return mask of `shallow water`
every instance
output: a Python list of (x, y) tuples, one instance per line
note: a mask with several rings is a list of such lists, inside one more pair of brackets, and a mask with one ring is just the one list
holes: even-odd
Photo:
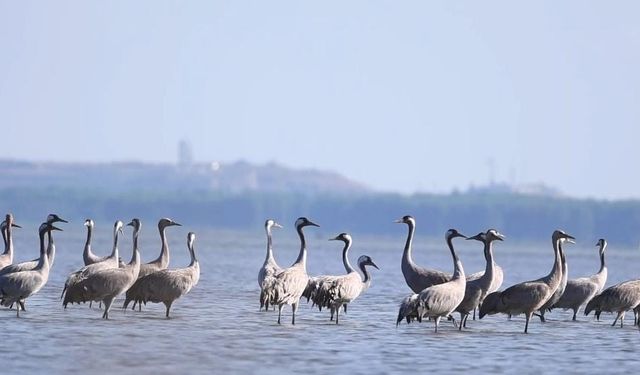
[[(27, 302), (27, 309), (18, 320), (13, 310), (0, 309), (2, 373), (67, 373), (86, 370), (123, 374), (134, 373), (246, 373), (279, 374), (283, 371), (325, 374), (331, 371), (373, 374), (415, 370), (419, 372), (459, 370), (546, 372), (623, 372), (635, 369), (635, 349), (640, 337), (629, 316), (623, 329), (610, 327), (613, 317), (604, 313), (600, 322), (580, 314), (578, 322), (571, 322), (571, 312), (552, 311), (545, 325), (533, 319), (527, 335), (523, 334), (524, 319), (521, 315), (508, 322), (505, 316), (489, 316), (480, 321), (469, 321), (467, 330), (460, 332), (445, 321), (436, 335), (431, 322), (394, 325), (399, 301), (410, 292), (400, 272), (400, 261), (406, 228), (398, 229), (398, 236), (383, 238), (353, 234), (352, 263), (363, 253), (370, 255), (382, 270), (374, 270), (371, 288), (349, 307), (349, 313), (342, 317), (338, 326), (329, 321), (327, 312), (318, 312), (305, 303), (301, 303), (295, 327), (290, 325), (290, 309), (285, 309), (282, 326), (276, 324), (277, 312), (258, 312), (257, 272), (264, 259), (265, 241), (261, 227), (252, 232), (229, 232), (197, 228), (196, 250), (202, 269), (201, 281), (188, 295), (174, 304), (171, 320), (164, 319), (164, 305), (147, 305), (142, 312), (121, 310), (122, 298), (115, 302), (108, 322), (100, 319), (102, 311), (82, 304), (63, 309), (59, 297), (66, 275), (81, 266), (85, 229), (77, 223), (63, 225), (65, 232), (56, 234), (57, 256), (48, 284)], [(510, 239), (494, 247), (495, 259), (505, 270), (505, 286), (547, 274), (554, 259), (550, 240), (534, 245), (511, 243)], [(343, 273), (340, 243), (325, 241), (336, 234), (309, 227), (308, 270), (310, 274)], [(570, 278), (593, 274), (599, 267), (595, 239), (579, 239), (579, 245), (566, 246)], [(640, 253), (637, 249), (621, 249), (612, 244), (607, 253), (610, 278), (607, 285), (638, 276)], [(417, 238), (414, 244), (414, 258), (417, 263), (445, 270), (452, 270), (451, 260), (442, 239)], [(274, 248), (278, 263), (288, 265), (297, 257), (297, 238), (292, 228), (275, 231)], [(171, 267), (182, 267), (189, 263), (186, 245), (187, 227), (168, 228), (171, 250)], [(37, 255), (36, 225), (14, 231), (17, 260), (31, 259)], [(468, 274), (485, 268), (481, 243), (456, 241), (457, 248)], [(155, 226), (147, 225), (141, 235), (142, 257), (147, 261), (157, 257), (160, 246)], [(93, 252), (106, 255), (111, 249), (110, 224), (98, 223), (94, 236)], [(122, 257), (128, 261), (131, 254), (130, 230), (120, 245)]]

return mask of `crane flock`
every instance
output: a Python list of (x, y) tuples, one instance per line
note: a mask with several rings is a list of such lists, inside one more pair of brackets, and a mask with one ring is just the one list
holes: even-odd
[[(412, 253), (416, 222), (412, 216), (406, 215), (395, 222), (406, 224), (408, 229), (400, 266), (406, 284), (412, 292), (400, 300), (396, 323), (431, 320), (437, 333), (442, 318), (451, 321), (458, 330), (466, 329), (469, 315), (479, 310), (479, 319), (492, 314), (525, 315), (524, 333), (528, 332), (531, 318), (535, 315), (545, 322), (545, 314), (554, 309), (572, 310), (574, 322), (582, 305), (586, 316), (594, 312), (598, 320), (602, 312), (617, 313), (613, 326), (619, 321), (622, 327), (626, 311), (632, 310), (635, 316), (634, 324), (638, 324), (637, 316), (640, 311), (640, 279), (628, 280), (605, 289), (608, 273), (605, 261), (606, 240), (600, 239), (597, 243), (600, 265), (598, 272), (592, 275), (573, 279), (568, 279), (568, 260), (563, 245), (574, 242), (575, 238), (562, 230), (555, 230), (551, 236), (554, 263), (548, 274), (537, 279), (518, 283), (501, 291), (505, 271), (495, 261), (492, 244), (504, 241), (506, 237), (494, 228), (469, 237), (452, 228), (445, 233), (445, 242), (449, 249), (453, 263), (453, 273), (418, 266), (413, 260)], [(195, 233), (189, 232), (187, 236), (187, 248), (190, 258), (190, 264), (183, 268), (168, 269), (170, 257), (166, 229), (180, 224), (168, 218), (161, 218), (157, 224), (161, 245), (159, 258), (143, 264), (138, 239), (143, 224), (135, 217), (126, 225), (132, 227), (133, 244), (129, 263), (124, 263), (120, 256), (119, 241), (125, 226), (119, 219), (114, 223), (111, 254), (100, 256), (93, 253), (91, 246), (94, 223), (92, 219), (85, 219), (87, 234), (82, 256), (84, 266), (69, 274), (62, 288), (62, 304), (65, 309), (71, 304), (99, 302), (103, 306), (102, 318), (107, 319), (115, 299), (124, 293), (123, 311), (131, 303), (140, 310), (148, 302), (165, 304), (165, 318), (170, 318), (171, 308), (175, 301), (190, 292), (200, 279), (200, 266), (195, 253)], [(268, 312), (270, 307), (278, 308), (277, 324), (281, 324), (284, 306), (291, 306), (291, 324), (296, 324), (296, 317), (302, 296), (320, 310), (330, 310), (329, 320), (339, 324), (341, 308), (346, 314), (347, 307), (367, 291), (373, 279), (367, 267), (379, 269), (370, 256), (363, 254), (358, 257), (356, 269), (350, 263), (349, 252), (353, 244), (353, 237), (346, 231), (328, 240), (343, 242), (341, 256), (345, 274), (310, 276), (307, 272), (307, 245), (304, 228), (320, 226), (305, 217), (299, 217), (294, 224), (300, 243), (298, 256), (290, 267), (282, 267), (275, 261), (272, 228), (283, 228), (273, 219), (266, 220), (264, 227), (267, 239), (266, 256), (258, 272), (259, 296), (259, 309)], [(39, 257), (29, 261), (14, 264), (13, 228), (22, 228), (14, 222), (13, 215), (7, 214), (0, 227), (5, 249), (0, 255), (0, 305), (16, 310), (16, 316), (26, 309), (26, 299), (40, 291), (47, 282), (55, 259), (56, 248), (52, 232), (64, 230), (53, 224), (69, 222), (51, 213), (39, 227)], [(453, 244), (456, 237), (481, 242), (485, 261), (485, 270), (467, 276)], [(460, 315), (457, 321), (453, 315), (454, 311)]]

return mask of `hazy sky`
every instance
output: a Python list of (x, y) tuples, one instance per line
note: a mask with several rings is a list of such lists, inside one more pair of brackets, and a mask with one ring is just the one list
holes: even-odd
[(492, 159), (497, 181), (549, 184), (572, 196), (607, 198), (640, 198), (640, 21), (639, 1), (456, 1), (325, 1), (319, 2), (297, 1), (182, 1), (1, 1), (0, 6), (0, 158), (107, 161), (118, 160), (175, 161), (180, 138), (191, 142), (197, 160), (245, 160), (258, 163), (275, 161), (294, 167), (334, 170), (377, 189), (407, 192), (464, 189), (469, 185), (488, 182)]

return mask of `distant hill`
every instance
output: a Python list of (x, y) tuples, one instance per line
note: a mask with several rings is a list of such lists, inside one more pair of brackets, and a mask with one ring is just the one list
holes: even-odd
[(86, 218), (109, 222), (139, 217), (146, 222), (153, 222), (162, 217), (171, 217), (186, 225), (261, 231), (265, 218), (274, 218), (283, 223), (291, 223), (299, 216), (308, 216), (319, 223), (327, 233), (346, 231), (359, 233), (403, 235), (405, 229), (393, 224), (393, 220), (407, 214), (414, 215), (419, 223), (418, 234), (442, 236), (448, 228), (456, 228), (467, 234), (494, 227), (507, 235), (510, 241), (542, 241), (549, 243), (550, 234), (558, 227), (577, 237), (581, 244), (594, 244), (599, 237), (607, 238), (612, 248), (622, 245), (636, 247), (640, 241), (640, 200), (612, 201), (568, 198), (544, 186), (531, 189), (511, 188), (498, 185), (447, 194), (422, 194), (406, 195), (376, 192), (337, 174), (323, 171), (295, 170), (274, 164), (257, 166), (244, 162), (224, 164), (187, 163), (182, 165), (133, 163), (85, 164), (67, 163), (35, 163), (0, 160), (0, 214), (11, 211), (19, 222), (38, 222), (51, 212), (57, 213), (78, 225)]
[(296, 193), (307, 195), (326, 194), (346, 195), (368, 193), (369, 188), (333, 172), (314, 170), (296, 170), (274, 163), (255, 165), (241, 161), (226, 164), (222, 163), (156, 164), (136, 162), (88, 163), (32, 162), (7, 160), (0, 160), (0, 189), (31, 188), (73, 189), (114, 193), (121, 193), (133, 191), (145, 191), (157, 193), (170, 192), (222, 192), (226, 193), (261, 192)]

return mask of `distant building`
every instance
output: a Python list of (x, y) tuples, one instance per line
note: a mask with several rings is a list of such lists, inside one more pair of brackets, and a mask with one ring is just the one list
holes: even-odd
[(185, 140), (180, 140), (178, 147), (178, 166), (182, 168), (190, 168), (193, 164), (193, 153), (192, 148), (189, 142)]

